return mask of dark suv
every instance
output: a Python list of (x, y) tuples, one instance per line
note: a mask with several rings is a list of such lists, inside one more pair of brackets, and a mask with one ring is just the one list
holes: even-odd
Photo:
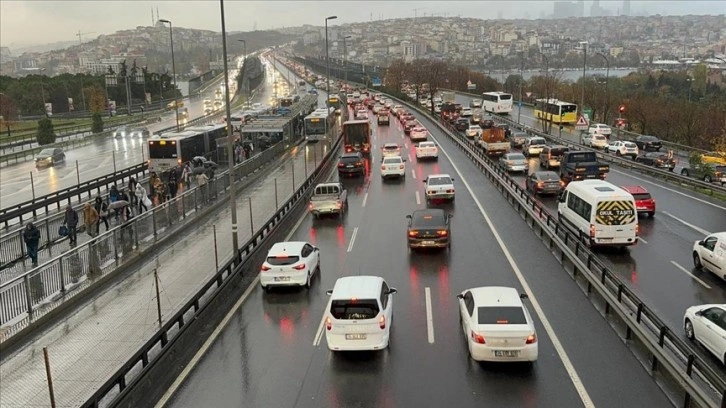
[(662, 144), (661, 140), (654, 136), (641, 135), (636, 138), (635, 143), (640, 151), (658, 151), (662, 148)]
[(345, 153), (340, 156), (338, 164), (338, 172), (339, 176), (349, 175), (350, 176), (365, 176), (365, 169), (364, 160), (360, 152), (351, 152), (349, 153)]

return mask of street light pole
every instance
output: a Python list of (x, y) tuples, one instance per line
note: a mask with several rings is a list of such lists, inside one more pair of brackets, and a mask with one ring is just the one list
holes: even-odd
[(581, 88), (581, 101), (580, 114), (584, 116), (584, 109), (585, 87), (586, 70), (587, 56), (587, 50), (588, 42), (583, 40), (580, 44), (582, 48), (584, 53), (583, 64), (583, 72)]
[(521, 114), (522, 100), (522, 86), (523, 78), (524, 56), (524, 52), (520, 53), (521, 60), (520, 67), (519, 89), (519, 106), (518, 110), (517, 123), (520, 123)]
[(239, 39), (237, 40), (243, 43), (243, 56), (242, 69), (240, 70), (241, 74), (241, 83), (240, 85), (243, 96), (243, 107), (245, 106), (247, 102), (247, 98), (245, 86), (245, 71), (247, 51), (246, 46), (246, 40), (244, 39)]
[[(606, 62), (606, 75), (605, 84), (606, 104), (606, 108), (609, 108), (609, 60), (606, 55), (601, 52), (598, 52), (597, 55), (601, 56)], [(607, 110), (604, 110), (603, 115), (603, 122), (607, 124)]]
[(229, 186), (231, 221), (233, 255), (236, 259), (239, 248), (237, 231), (238, 227), (237, 223), (235, 181), (234, 175), (235, 171), (234, 154), (233, 141), (234, 143), (233, 127), (231, 123), (231, 112), (229, 92), (229, 75), (228, 71), (227, 54), (226, 30), (224, 10), (224, 0), (220, 0), (221, 27), (222, 31), (223, 56), (224, 81), (226, 112), (227, 134), (227, 146), (229, 169)]
[(344, 36), (343, 39), (344, 50), (343, 53), (344, 53), (343, 58), (344, 80), (347, 85), (347, 80), (348, 76), (347, 71), (348, 73), (347, 66), (347, 41), (345, 41), (353, 36), (348, 35), (350, 36)]
[[(545, 61), (545, 100), (543, 108), (549, 103), (549, 66), (548, 57), (544, 53), (540, 52), (540, 54)], [(545, 110), (544, 117), (542, 117), (543, 121), (542, 123), (544, 128), (545, 132), (550, 133), (547, 125), (546, 108)], [(535, 102), (535, 109), (537, 108), (536, 101)]]
[(176, 119), (176, 130), (179, 131), (179, 116), (178, 103), (176, 93), (178, 88), (177, 87), (175, 65), (174, 51), (173, 42), (173, 37), (172, 22), (168, 20), (164, 19), (160, 19), (159, 21), (166, 24), (169, 24), (170, 42), (172, 62), (173, 77), (174, 89), (173, 98), (175, 107)]
[(328, 34), (328, 21), (330, 20), (337, 19), (337, 16), (330, 16), (325, 18), (325, 31), (326, 65), (326, 84), (327, 86), (326, 91), (329, 96), (330, 94), (330, 80), (329, 61), (329, 57)]

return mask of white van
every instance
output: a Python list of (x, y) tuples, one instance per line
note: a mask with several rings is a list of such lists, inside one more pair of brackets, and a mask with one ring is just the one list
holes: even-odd
[(629, 193), (610, 183), (600, 180), (584, 180), (569, 183), (559, 198), (558, 207), (558, 217), (564, 226), (579, 236), (582, 241), (587, 243), (591, 246), (628, 246), (637, 244), (638, 238), (638, 220), (634, 197)]
[(726, 232), (719, 232), (707, 236), (702, 240), (695, 242), (693, 246), (693, 258), (694, 266), (698, 269), (705, 269), (710, 271), (722, 279), (726, 280)]
[(389, 287), (383, 278), (375, 276), (351, 276), (338, 279), (333, 289), (327, 292), (330, 298), (325, 314), (326, 339), (328, 348), (333, 351), (381, 350), (387, 348), (389, 343), (392, 314), (392, 295), (396, 293), (396, 289)]

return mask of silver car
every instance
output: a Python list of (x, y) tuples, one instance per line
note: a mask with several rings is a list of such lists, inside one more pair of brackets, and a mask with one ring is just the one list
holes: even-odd
[(36, 168), (47, 167), (51, 167), (58, 163), (61, 163), (65, 161), (65, 155), (61, 148), (46, 148), (41, 150), (38, 154), (35, 159), (35, 164)]
[(516, 172), (521, 171), (527, 173), (528, 171), (528, 161), (526, 157), (521, 153), (506, 153), (501, 157), (499, 161), (499, 165), (509, 172)]

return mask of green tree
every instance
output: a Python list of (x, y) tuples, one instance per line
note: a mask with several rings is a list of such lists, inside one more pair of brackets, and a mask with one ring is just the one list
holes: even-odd
[(93, 113), (92, 118), (92, 132), (95, 134), (103, 132), (104, 128), (104, 125), (102, 115), (100, 112), (97, 111)]
[(36, 139), (39, 145), (41, 146), (54, 143), (56, 136), (54, 132), (54, 127), (50, 118), (44, 118), (38, 121), (38, 132), (36, 136)]

